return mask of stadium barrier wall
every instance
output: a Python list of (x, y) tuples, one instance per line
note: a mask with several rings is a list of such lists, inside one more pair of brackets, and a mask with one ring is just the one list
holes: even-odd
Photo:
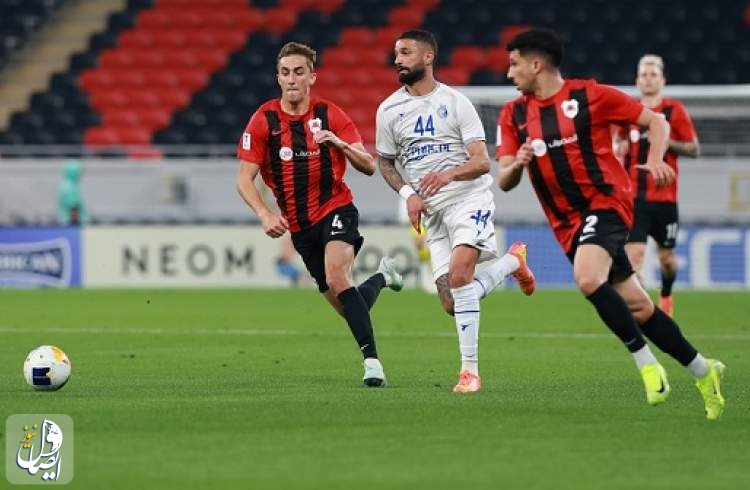
[[(86, 160), (82, 162), (81, 190), (90, 215), (96, 224), (229, 222), (244, 223), (257, 219), (237, 195), (235, 182), (237, 163), (231, 160), (187, 159), (148, 162), (111, 160)], [(703, 159), (693, 160), (682, 158), (680, 166), (680, 215), (683, 222), (750, 224), (750, 159)], [(0, 225), (56, 224), (58, 187), (62, 178), (63, 161), (54, 163), (28, 160), (0, 161)], [(395, 223), (402, 202), (378, 175), (370, 177), (349, 169), (346, 179), (354, 193), (362, 222), (370, 224)], [(541, 224), (546, 222), (528, 179), (524, 177), (518, 189), (506, 194), (493, 185), (498, 223), (529, 222)], [(497, 165), (493, 165), (492, 173), (497, 174)]]
[[(257, 225), (239, 226), (191, 226), (48, 228), (0, 228), (0, 287), (7, 287), (249, 287), (288, 287), (288, 280), (277, 272), (276, 263), (280, 243), (265, 236)], [(676, 250), (681, 267), (676, 287), (692, 289), (750, 289), (750, 226), (709, 226), (687, 225), (680, 230)], [(407, 226), (361, 226), (365, 242), (355, 264), (355, 280), (361, 281), (374, 272), (382, 256), (386, 254), (394, 257), (405, 275), (407, 288), (420, 284), (418, 258)], [(541, 286), (573, 287), (571, 268), (548, 227), (543, 225), (497, 227), (499, 249), (504, 250), (512, 241), (523, 240), (529, 244), (529, 260)], [(644, 280), (650, 287), (658, 284), (659, 273), (655, 247), (652, 241), (648, 247), (643, 273)], [(313, 287), (309, 279), (302, 284)], [(299, 259), (297, 266), (304, 270)]]

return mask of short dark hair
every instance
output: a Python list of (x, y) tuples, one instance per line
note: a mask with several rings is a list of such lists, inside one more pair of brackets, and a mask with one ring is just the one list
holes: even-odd
[(434, 36), (431, 32), (425, 30), (417, 29), (414, 29), (403, 32), (397, 39), (409, 39), (424, 43), (430, 46), (435, 55), (435, 58), (437, 58), (438, 52), (438, 44)]
[(277, 64), (284, 57), (294, 55), (302, 55), (307, 59), (310, 70), (312, 71), (316, 62), (317, 53), (311, 47), (301, 43), (293, 42), (288, 42), (282, 47), (277, 56)]
[(563, 56), (563, 44), (559, 35), (554, 30), (539, 28), (534, 28), (520, 33), (511, 39), (506, 48), (508, 52), (518, 50), (522, 56), (531, 53), (535, 53), (544, 55), (552, 66), (558, 68), (562, 62)]

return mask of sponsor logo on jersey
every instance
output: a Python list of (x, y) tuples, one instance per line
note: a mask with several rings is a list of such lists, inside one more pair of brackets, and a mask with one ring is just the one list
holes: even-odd
[(406, 162), (419, 161), (429, 155), (444, 153), (447, 153), (451, 151), (451, 145), (448, 143), (428, 143), (430, 144), (416, 145), (409, 146), (404, 153), (404, 159)]

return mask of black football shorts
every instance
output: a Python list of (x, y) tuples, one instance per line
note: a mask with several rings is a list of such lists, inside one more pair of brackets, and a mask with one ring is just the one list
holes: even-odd
[(571, 248), (566, 254), (572, 265), (578, 246), (584, 244), (595, 244), (603, 247), (614, 260), (608, 276), (608, 282), (612, 284), (621, 282), (627, 279), (634, 271), (625, 251), (624, 246), (628, 237), (628, 228), (616, 212), (612, 210), (595, 210), (587, 213), (584, 217), (584, 222), (576, 233)]
[(678, 221), (678, 208), (677, 203), (667, 202), (651, 202), (640, 200), (635, 200), (634, 224), (628, 239), (628, 243), (646, 243), (648, 236), (652, 236), (660, 248), (664, 248), (671, 249), (675, 247), (679, 228)]
[(359, 220), (359, 214), (355, 205), (351, 203), (334, 210), (314, 225), (306, 229), (291, 234), (293, 245), (302, 258), (308, 271), (316, 282), (320, 293), (328, 290), (325, 272), (325, 248), (327, 243), (331, 241), (342, 241), (353, 244), (356, 256), (364, 241), (358, 230)]

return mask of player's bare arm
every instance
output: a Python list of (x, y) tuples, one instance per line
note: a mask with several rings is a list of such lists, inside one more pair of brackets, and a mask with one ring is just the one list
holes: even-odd
[(427, 210), (424, 202), (420, 196), (414, 191), (410, 185), (406, 183), (395, 167), (395, 161), (379, 156), (378, 159), (378, 164), (381, 174), (391, 188), (398, 193), (406, 200), (407, 210), (410, 222), (414, 229), (419, 231), (421, 220), (421, 214), (427, 215)]
[(281, 237), (288, 230), (288, 221), (282, 216), (276, 215), (268, 208), (256, 186), (255, 179), (261, 167), (257, 164), (242, 160), (237, 173), (237, 188), (240, 195), (243, 199), (253, 210), (257, 214), (261, 221), (264, 232), (270, 237), (275, 238)]
[(373, 175), (375, 171), (375, 167), (374, 160), (371, 154), (366, 150), (361, 142), (347, 143), (340, 139), (336, 134), (329, 130), (322, 130), (314, 133), (314, 139), (317, 144), (327, 144), (341, 150), (355, 169), (367, 175)]
[(533, 156), (533, 151), (530, 142), (530, 138), (527, 139), (518, 150), (515, 156), (510, 155), (502, 156), (499, 160), (500, 167), (499, 178), (499, 187), (504, 191), (509, 191), (515, 187), (520, 183), (523, 173), (523, 169), (528, 166)]
[(675, 178), (675, 173), (673, 169), (663, 161), (663, 156), (666, 151), (669, 131), (669, 126), (666, 121), (647, 108), (644, 108), (637, 121), (638, 126), (647, 127), (649, 132), (649, 140), (650, 146), (646, 163), (637, 167), (650, 171), (657, 186), (663, 186), (671, 184)]
[(470, 143), (465, 147), (470, 158), (463, 165), (440, 172), (431, 172), (425, 175), (420, 181), (420, 194), (424, 197), (429, 197), (435, 194), (443, 187), (453, 181), (464, 181), (473, 180), (490, 171), (490, 163), (485, 142), (479, 140)]
[(669, 138), (668, 146), (670, 150), (682, 156), (687, 156), (693, 158), (697, 158), (700, 153), (700, 148), (699, 143), (697, 137), (691, 141), (677, 141)]
[(390, 187), (398, 193), (404, 185), (407, 185), (400, 173), (395, 169), (395, 160), (385, 158), (381, 156), (378, 156), (378, 165), (381, 174)]

